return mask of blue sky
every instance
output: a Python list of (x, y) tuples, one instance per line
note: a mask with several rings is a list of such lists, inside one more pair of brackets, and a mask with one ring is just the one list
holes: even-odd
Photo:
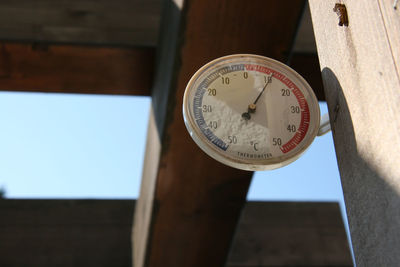
[[(0, 92), (0, 188), (4, 189), (8, 198), (138, 198), (150, 102), (150, 97), (86, 95)], [(255, 173), (248, 195), (248, 200), (335, 201), (343, 203), (343, 199), (331, 132), (321, 137), (317, 137), (309, 149), (300, 159), (285, 167), (275, 170)], [(321, 104), (321, 113), (327, 113), (326, 104)]]
[[(6, 196), (10, 198), (138, 198), (141, 173), (145, 144), (150, 98), (146, 97), (108, 96), (34, 93), (18, 93), (0, 92), (0, 187), (6, 191)], [(293, 163), (280, 169), (255, 173), (248, 195), (249, 200), (343, 201), (331, 132), (321, 137), (317, 137), (307, 152), (299, 159)], [(322, 114), (327, 112), (326, 105), (321, 105)]]
[(135, 97), (23, 93), (14, 93), (0, 92), (0, 185), (6, 192), (6, 197), (13, 198), (134, 198), (138, 195), (146, 134), (148, 113), (150, 102), (149, 97)]

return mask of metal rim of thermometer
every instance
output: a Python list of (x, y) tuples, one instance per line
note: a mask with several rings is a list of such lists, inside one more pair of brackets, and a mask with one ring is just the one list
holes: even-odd
[(313, 91), (306, 81), (295, 71), (282, 63), (266, 57), (247, 54), (238, 54), (218, 58), (201, 67), (193, 76), (186, 87), (183, 103), (183, 113), (185, 124), (192, 138), (203, 151), (216, 160), (229, 166), (245, 170), (266, 170), (278, 168), (287, 165), (300, 157), (313, 141), (319, 130), (320, 113), (317, 99)]

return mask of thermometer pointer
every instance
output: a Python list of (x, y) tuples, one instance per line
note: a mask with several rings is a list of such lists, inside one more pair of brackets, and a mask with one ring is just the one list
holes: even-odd
[(242, 116), (245, 120), (247, 120), (251, 119), (251, 117), (250, 113), (255, 113), (256, 109), (256, 104), (265, 90), (268, 84), (272, 82), (272, 79), (273, 75), (272, 73), (269, 77), (268, 75), (268, 79), (262, 90), (257, 97), (253, 103), (248, 105), (248, 111), (243, 113)]

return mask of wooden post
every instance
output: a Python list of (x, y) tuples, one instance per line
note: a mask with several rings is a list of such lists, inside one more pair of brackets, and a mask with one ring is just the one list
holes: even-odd
[[(333, 10), (338, 1), (310, 0), (310, 6), (318, 51), (337, 155), (355, 257), (358, 266), (398, 266), (400, 258), (400, 122), (400, 6), (393, 8), (394, 1), (339, 1), (345, 6), (346, 12), (341, 6)], [(340, 18), (345, 19), (347, 14), (348, 26), (343, 20), (340, 24)]]
[(158, 48), (158, 62), (152, 94), (152, 106), (154, 113), (149, 128), (156, 132), (149, 132), (148, 146), (146, 153), (140, 196), (137, 202), (133, 230), (133, 261), (135, 267), (198, 266), (216, 267), (225, 266), (232, 239), (242, 208), (245, 203), (252, 172), (240, 171), (221, 164), (208, 156), (197, 147), (188, 134), (182, 118), (182, 103), (185, 87), (190, 78), (202, 65), (215, 58), (236, 53), (251, 53), (269, 56), (285, 62), (292, 45), (295, 32), (305, 1), (280, 0), (272, 1), (256, 0), (258, 1), (228, 0), (223, 1), (203, 0), (173, 1), (165, 1), (164, 17), (162, 21), (160, 44)]

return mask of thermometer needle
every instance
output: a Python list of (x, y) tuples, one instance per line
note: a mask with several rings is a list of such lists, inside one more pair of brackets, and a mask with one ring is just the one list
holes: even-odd
[(268, 79), (262, 90), (257, 97), (253, 103), (248, 105), (248, 111), (243, 113), (242, 116), (245, 120), (249, 120), (251, 117), (250, 113), (255, 113), (256, 109), (256, 104), (261, 96), (265, 90), (268, 84), (272, 82), (272, 78), (273, 74), (272, 73), (269, 77), (268, 75)]

